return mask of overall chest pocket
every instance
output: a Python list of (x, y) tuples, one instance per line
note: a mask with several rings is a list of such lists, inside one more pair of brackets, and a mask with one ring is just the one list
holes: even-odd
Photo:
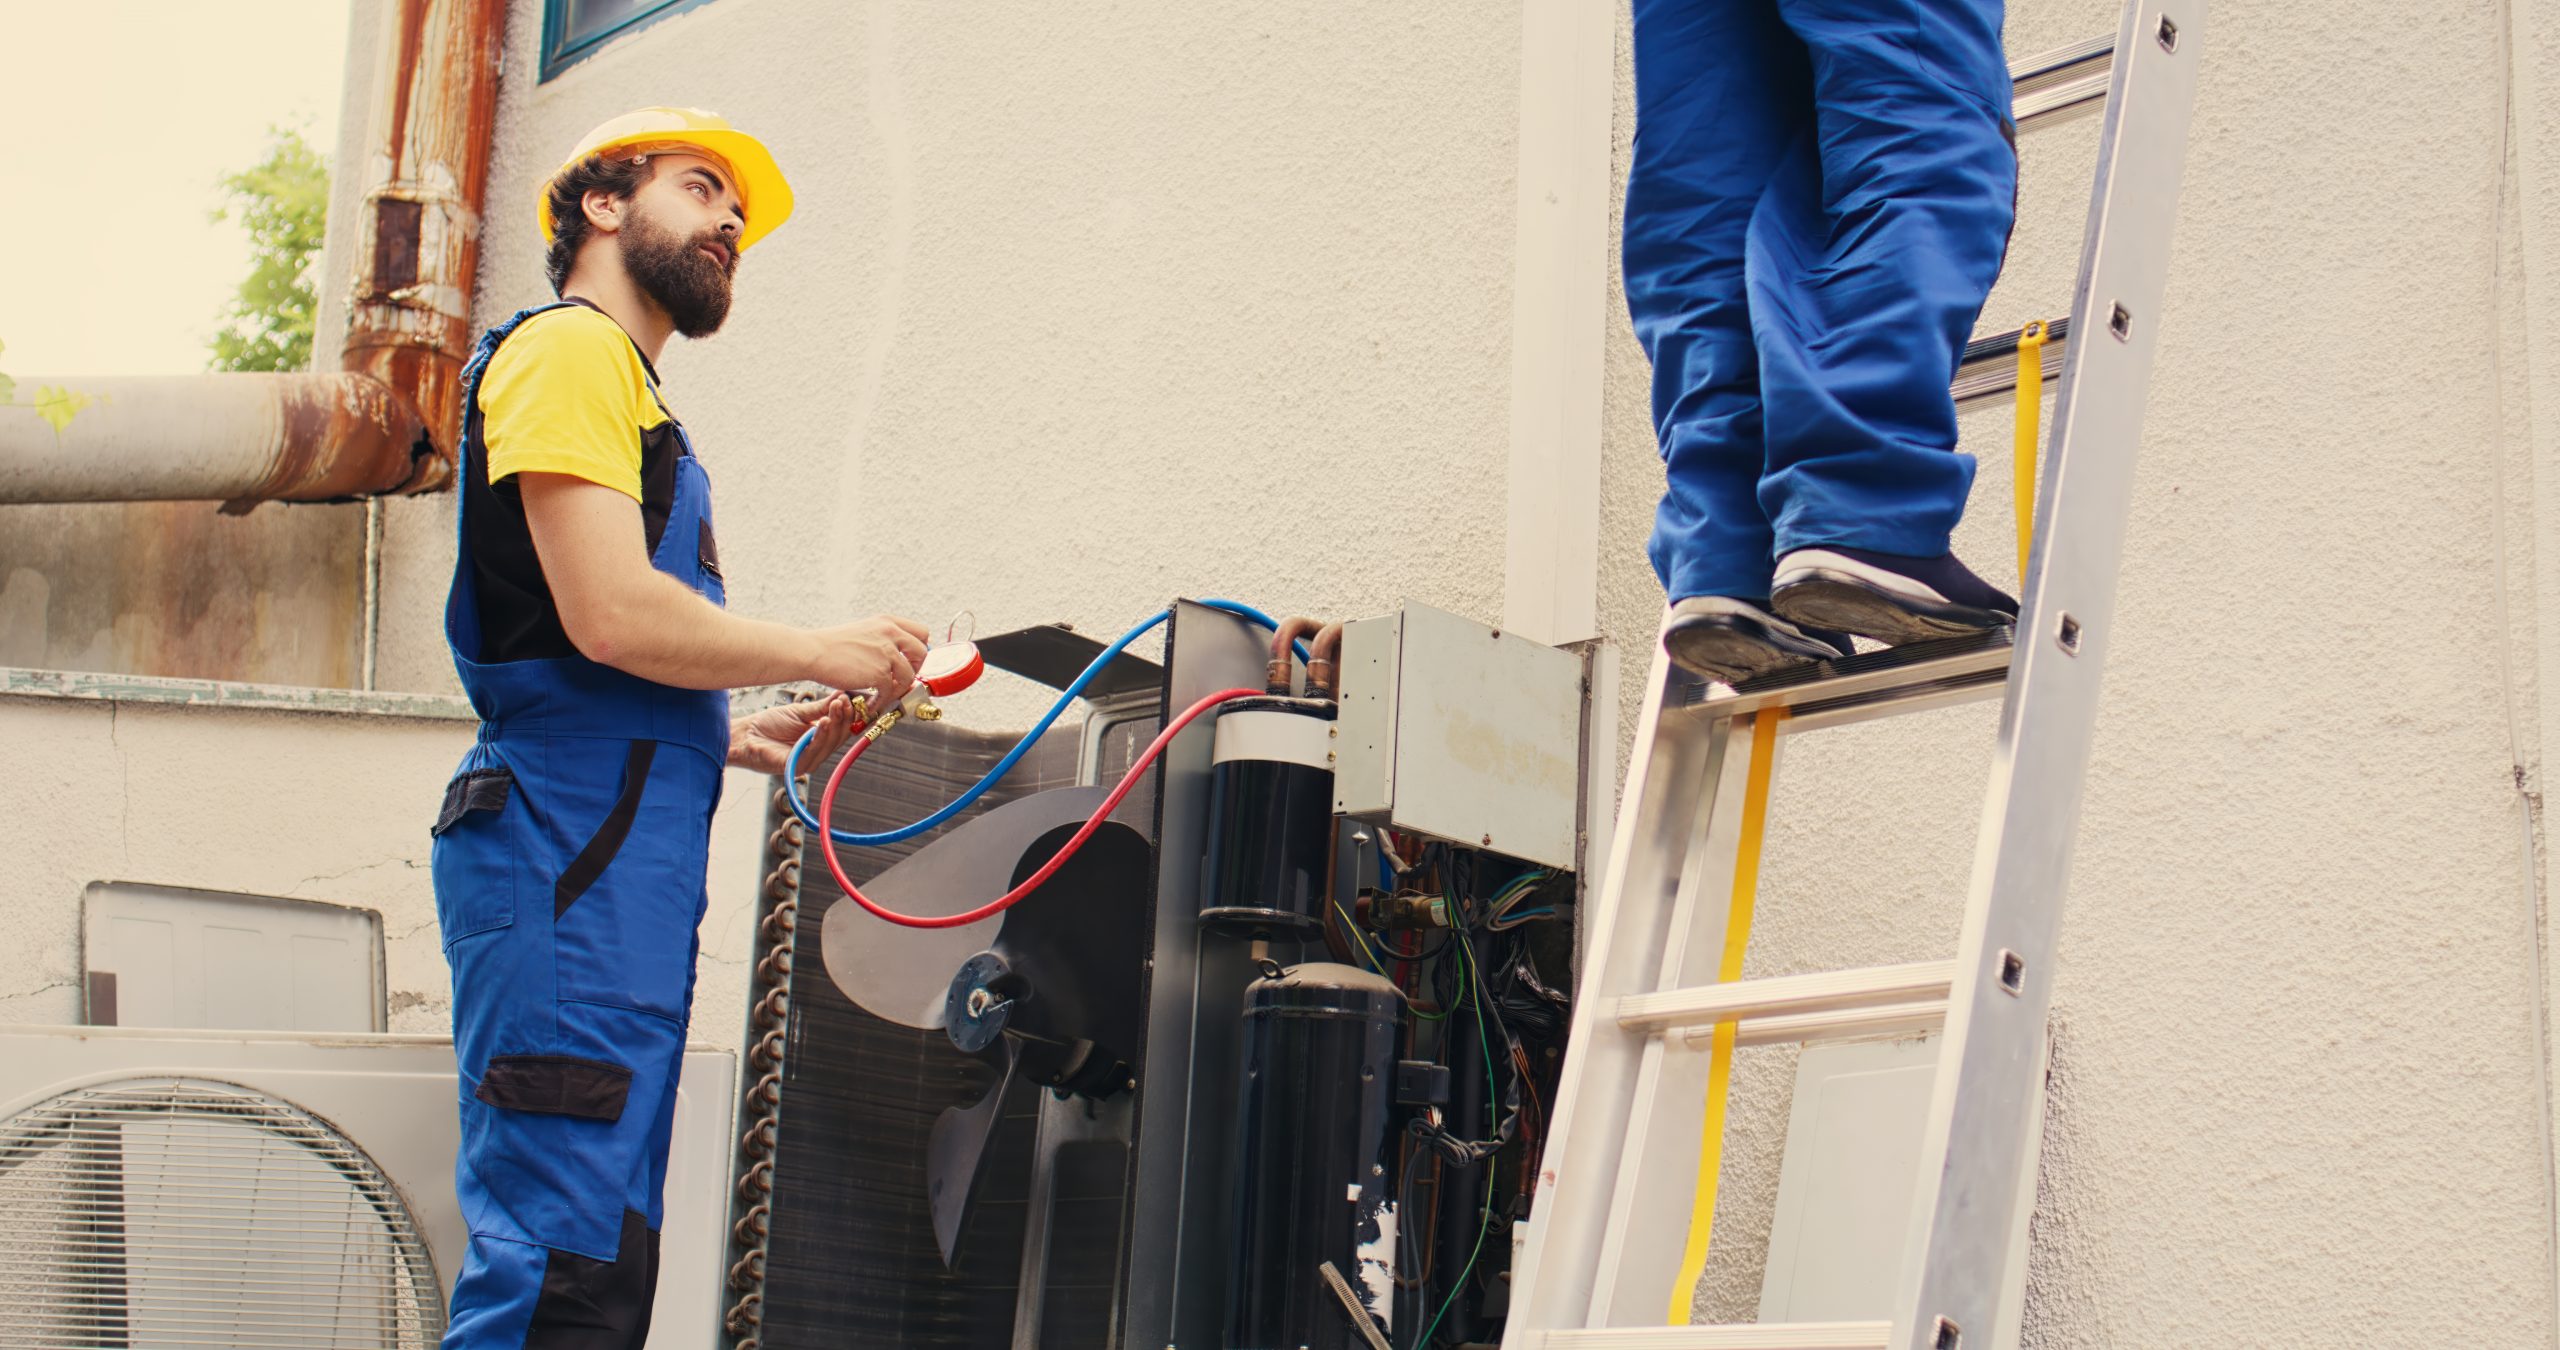
[(502, 763), (488, 762), (474, 766), (468, 763), (449, 783), (432, 828), (431, 873), (442, 943), (447, 946), (472, 934), (508, 927), (514, 920), (517, 846), (512, 829), (523, 810), (515, 799), (515, 773)]

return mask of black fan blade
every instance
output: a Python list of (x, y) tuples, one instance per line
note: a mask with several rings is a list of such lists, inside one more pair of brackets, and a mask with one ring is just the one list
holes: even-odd
[(946, 1108), (937, 1119), (929, 1135), (926, 1176), (934, 1231), (946, 1269), (951, 1266), (977, 1187), (977, 1180), (1019, 1062), (1019, 1053), (1011, 1038), (1002, 1038), (991, 1052), (1003, 1055), (1004, 1070), (984, 1097), (968, 1107)]
[[(1087, 819), (1108, 794), (1099, 786), (1047, 790), (1001, 805), (950, 830), (861, 887), (867, 896), (895, 912), (931, 917), (958, 913), (997, 897), (1021, 874), (1015, 863), (1042, 836)], [(920, 929), (891, 924), (842, 899), (830, 906), (821, 921), (819, 946), (830, 981), (861, 1009), (901, 1025), (930, 1029), (942, 1026), (942, 1005), (951, 976), (970, 956), (991, 946), (1007, 915), (951, 929)]]

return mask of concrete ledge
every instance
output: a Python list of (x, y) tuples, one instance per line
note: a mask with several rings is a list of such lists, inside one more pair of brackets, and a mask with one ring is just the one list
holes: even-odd
[(369, 691), (0, 667), (0, 697), (46, 698), (362, 716), (441, 721), (475, 721), (477, 716), (463, 696)]

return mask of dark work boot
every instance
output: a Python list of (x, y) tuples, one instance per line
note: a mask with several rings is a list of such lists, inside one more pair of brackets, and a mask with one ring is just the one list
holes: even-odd
[(1840, 546), (1823, 546), (1793, 550), (1778, 559), (1771, 608), (1795, 624), (1835, 628), (1892, 645), (1966, 635), (2015, 625), (2019, 602), (1979, 578), (1950, 553), (1931, 558), (1915, 558)]
[(1848, 634), (1801, 626), (1770, 612), (1763, 604), (1725, 597), (1708, 596), (1685, 599), (1675, 604), (1663, 628), (1663, 647), (1674, 663), (1696, 675), (1730, 684), (1782, 667), (1816, 661), (1842, 659), (1854, 650)]

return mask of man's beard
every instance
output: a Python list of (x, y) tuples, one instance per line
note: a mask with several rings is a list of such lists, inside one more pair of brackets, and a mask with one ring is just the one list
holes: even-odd
[[(638, 286), (670, 315), (676, 331), (689, 338), (705, 338), (721, 328), (729, 308), (737, 256), (731, 244), (715, 229), (684, 240), (646, 215), (635, 214), (622, 232), (621, 249), (626, 268)], [(721, 262), (701, 251), (705, 246), (719, 250)]]

